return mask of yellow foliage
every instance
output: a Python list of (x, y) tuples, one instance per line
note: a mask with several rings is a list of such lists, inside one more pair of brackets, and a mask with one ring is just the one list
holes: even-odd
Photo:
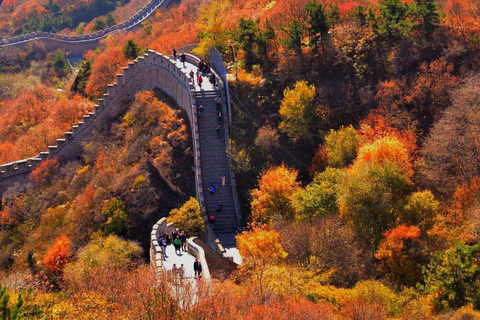
[(314, 105), (313, 104), (316, 92), (314, 85), (310, 85), (310, 87), (306, 81), (297, 81), (293, 89), (284, 89), (284, 95), (279, 112), (282, 120), (279, 126), (279, 129), (287, 134), (293, 142), (297, 141), (300, 138), (308, 136), (310, 129), (310, 125), (314, 119), (315, 115)]
[(87, 165), (83, 166), (83, 167), (76, 170), (76, 175), (80, 175), (85, 172), (90, 168), (90, 165)]

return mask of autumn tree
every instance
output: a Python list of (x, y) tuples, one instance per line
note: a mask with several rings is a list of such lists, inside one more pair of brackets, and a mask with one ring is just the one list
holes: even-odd
[(62, 276), (65, 266), (71, 258), (70, 245), (70, 240), (65, 234), (55, 239), (52, 245), (47, 251), (44, 256), (42, 262), (50, 271), (54, 276)]
[(340, 215), (364, 236), (373, 241), (374, 246), (379, 244), (382, 233), (394, 226), (398, 216), (397, 205), (403, 200), (413, 175), (412, 164), (407, 149), (397, 138), (388, 136), (379, 139), (370, 144), (366, 144), (359, 149), (357, 158), (351, 167), (346, 171), (346, 175), (340, 184), (339, 201)]
[(46, 159), (36, 168), (30, 173), (30, 179), (34, 181), (37, 185), (41, 185), (49, 183), (53, 179), (57, 173), (59, 168), (59, 162), (55, 159)]
[(418, 282), (422, 281), (422, 274), (421, 267), (425, 260), (425, 256), (422, 251), (423, 246), (420, 240), (421, 232), (417, 226), (411, 226), (401, 225), (384, 233), (384, 236), (375, 255), (376, 258), (380, 261), (379, 268), (389, 279), (399, 284), (414, 286)]
[(457, 80), (453, 73), (453, 64), (447, 62), (444, 58), (433, 61), (429, 63), (425, 62), (421, 65), (418, 75), (411, 87), (406, 97), (406, 101), (409, 109), (415, 115), (421, 129), (425, 131), (450, 103), (450, 98), (449, 91), (456, 85)]
[(293, 142), (295, 142), (299, 139), (309, 137), (311, 134), (312, 125), (314, 124), (315, 114), (315, 107), (314, 103), (315, 97), (315, 89), (314, 85), (310, 85), (305, 81), (298, 81), (292, 89), (284, 89), (284, 95), (279, 112), (282, 120), (279, 126), (280, 130), (288, 135)]
[(271, 168), (262, 174), (262, 175), (258, 181), (258, 188), (251, 191), (252, 200), (251, 204), (252, 210), (252, 216), (255, 221), (264, 223), (269, 221), (276, 216), (292, 219), (295, 217), (295, 209), (292, 205), (292, 193), (299, 187), (299, 183), (296, 180), (298, 174), (296, 170), (288, 168), (283, 164), (280, 166)]
[(423, 232), (425, 232), (433, 227), (436, 218), (440, 211), (440, 203), (435, 198), (431, 191), (427, 190), (413, 193), (409, 196), (405, 205), (404, 209), (400, 211), (400, 220), (404, 223), (418, 226)]
[(171, 211), (167, 220), (180, 230), (185, 231), (188, 235), (195, 236), (201, 235), (205, 229), (205, 222), (201, 212), (200, 206), (198, 202), (194, 197), (190, 197), (190, 199), (178, 209), (174, 209)]
[(200, 7), (197, 26), (201, 33), (201, 40), (199, 45), (194, 51), (201, 56), (205, 56), (209, 49), (213, 46), (222, 52), (226, 48), (228, 39), (227, 30), (228, 13), (231, 6), (231, 0), (215, 0), (204, 4)]
[(241, 234), (236, 236), (237, 242), (237, 247), (242, 258), (242, 262), (241, 269), (246, 275), (250, 275), (259, 286), (261, 291), (265, 284), (262, 283), (267, 267), (281, 264), (287, 255), (279, 242), (279, 233), (267, 225), (255, 224), (247, 231), (245, 231)]
[(140, 261), (142, 249), (138, 244), (132, 241), (127, 241), (115, 235), (110, 235), (106, 237), (97, 237), (90, 241), (86, 246), (79, 250), (76, 260), (69, 263), (65, 266), (64, 279), (72, 289), (78, 289), (83, 288), (92, 289), (98, 286), (106, 285), (106, 282), (113, 280), (109, 277), (103, 278), (95, 276), (98, 274), (103, 274), (115, 277), (115, 271), (124, 270), (131, 268)]
[(454, 247), (448, 250), (444, 253), (437, 253), (428, 265), (423, 271), (425, 278), (425, 288), (435, 309), (439, 311), (456, 309), (468, 304), (472, 305), (477, 309), (480, 305), (480, 298), (478, 294), (480, 291), (480, 270), (479, 266), (480, 252), (480, 245), (469, 246), (459, 242), (457, 242)]

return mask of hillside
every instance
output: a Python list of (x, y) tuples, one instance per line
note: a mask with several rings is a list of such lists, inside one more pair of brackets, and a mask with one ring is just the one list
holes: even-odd
[[(185, 116), (160, 91), (137, 93), (125, 115), (93, 135), (81, 157), (62, 165), (49, 159), (31, 174), (32, 184), (25, 188), (11, 187), (3, 196), (0, 218), (0, 281), (10, 290), (12, 311), (20, 293), (26, 301), (18, 308), (25, 318), (127, 319), (473, 319), (480, 318), (480, 227), (479, 74), (480, 7), (476, 1), (448, 0), (315, 1), (307, 0), (215, 0), (202, 2), (186, 0), (148, 18), (140, 29), (108, 35), (97, 50), (86, 52), (76, 71), (69, 68), (63, 51), (48, 52), (36, 43), (23, 50), (0, 49), (0, 163), (37, 155), (92, 107), (130, 60), (150, 49), (171, 55), (172, 49), (199, 42), (193, 53), (203, 57), (213, 45), (220, 51), (227, 66), (232, 107), (231, 138), (227, 151), (232, 158), (244, 220), (250, 222), (236, 242), (244, 263), (230, 278), (201, 282), (202, 291), (186, 282), (173, 286), (169, 272), (155, 277), (146, 265), (151, 225), (194, 195), (193, 154)], [(57, 3), (79, 21), (85, 19), (75, 13), (84, 3)], [(10, 22), (0, 29), (7, 35), (20, 32)], [(21, 12), (26, 3), (13, 3), (12, 12)], [(40, 6), (56, 6), (53, 1)]]

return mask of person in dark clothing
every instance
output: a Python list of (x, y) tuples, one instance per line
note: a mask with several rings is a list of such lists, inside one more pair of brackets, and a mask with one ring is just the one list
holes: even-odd
[(216, 78), (214, 74), (212, 72), (209, 77), (210, 83), (212, 83), (213, 87), (217, 86), (216, 85)]
[(172, 238), (173, 240), (177, 238), (178, 234), (178, 232), (175, 228), (171, 233)]
[(198, 260), (197, 271), (198, 277), (201, 278), (202, 268), (201, 262), (199, 261)]
[(204, 109), (204, 108), (201, 104), (198, 109), (198, 113), (200, 117), (203, 113)]
[(187, 237), (184, 231), (183, 230), (180, 234), (180, 238), (182, 249), (185, 252), (187, 252), (187, 247), (186, 240), (187, 242)]
[(220, 96), (218, 96), (215, 98), (216, 106), (217, 111), (221, 111), (222, 107), (221, 109), (222, 105), (222, 101)]
[(198, 259), (195, 259), (195, 261), (193, 265), (193, 269), (194, 271), (195, 277), (197, 277), (198, 269), (199, 264)]
[(186, 56), (183, 52), (181, 55), (181, 62), (182, 62), (184, 67), (185, 67), (186, 57)]
[(175, 48), (173, 50), (173, 57), (175, 61), (176, 59), (176, 54), (177, 52)]
[(218, 140), (221, 136), (221, 131), (222, 127), (220, 126), (219, 125), (216, 129), (217, 138)]
[(222, 120), (222, 112), (220, 111), (218, 111), (218, 121), (221, 122)]

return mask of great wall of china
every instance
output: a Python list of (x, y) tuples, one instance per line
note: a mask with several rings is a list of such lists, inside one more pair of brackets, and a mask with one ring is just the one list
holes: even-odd
[[(82, 155), (83, 145), (94, 129), (102, 128), (126, 111), (130, 98), (140, 91), (159, 88), (174, 99), (179, 107), (186, 112), (191, 127), (195, 168), (196, 197), (201, 206), (205, 221), (207, 221), (207, 204), (205, 200), (206, 182), (202, 181), (202, 166), (201, 161), (199, 125), (196, 110), (196, 95), (190, 79), (167, 57), (150, 49), (145, 55), (138, 58), (123, 68), (123, 74), (116, 74), (116, 83), (108, 84), (107, 91), (94, 107), (94, 112), (84, 115), (82, 120), (61, 138), (57, 139), (56, 145), (49, 146), (48, 150), (34, 157), (0, 165), (0, 196), (10, 187), (17, 185), (24, 186), (29, 182), (29, 175), (43, 160), (54, 157), (62, 162)], [(120, 24), (92, 34), (73, 36), (68, 36), (42, 32), (37, 32), (0, 40), (0, 48), (21, 48), (33, 41), (42, 42), (47, 50), (63, 48), (69, 56), (77, 56), (97, 47), (101, 39), (114, 32), (133, 29), (137, 26), (158, 8), (167, 6), (174, 0), (152, 0), (129, 19)], [(209, 56), (205, 57), (209, 62), (218, 79), (218, 92), (221, 96), (226, 117), (224, 117), (224, 139), (227, 146), (230, 132), (230, 101), (225, 67), (218, 51), (212, 48)], [(236, 218), (232, 219), (226, 235), (231, 245), (232, 231), (243, 224), (230, 157), (226, 157), (228, 168), (226, 173), (229, 184), (233, 213)], [(226, 255), (225, 249), (210, 225), (206, 223), (205, 239), (208, 245), (222, 255)], [(157, 224), (153, 227), (150, 254), (152, 267), (158, 267), (162, 263), (158, 260), (160, 248), (157, 241)], [(186, 53), (187, 62), (197, 66), (200, 59), (188, 53), (196, 46), (192, 45), (177, 49), (179, 53)]]
[(124, 22), (97, 32), (89, 34), (70, 36), (53, 33), (39, 31), (25, 34), (4, 39), (0, 39), (0, 48), (22, 48), (32, 41), (42, 41), (47, 51), (53, 50), (59, 48), (64, 49), (68, 56), (80, 56), (85, 52), (98, 46), (101, 39), (112, 33), (126, 30), (130, 30), (142, 26), (142, 22), (152, 14), (158, 8), (164, 8), (171, 4), (174, 0), (150, 0), (147, 4), (131, 17)]

